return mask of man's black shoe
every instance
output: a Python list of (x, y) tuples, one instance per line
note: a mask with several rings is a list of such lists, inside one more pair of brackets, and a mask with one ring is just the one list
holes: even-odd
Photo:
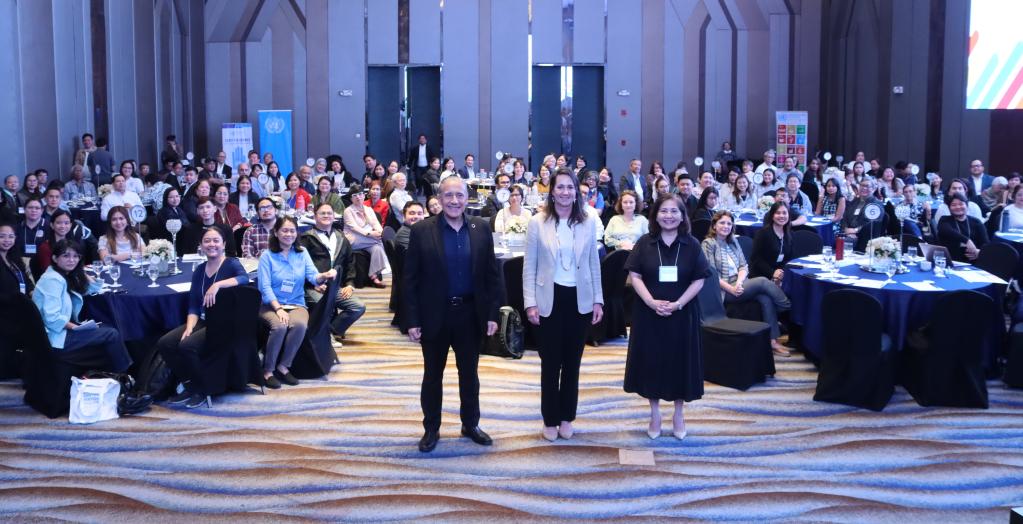
[(439, 440), (439, 431), (431, 431), (427, 430), (419, 442), (418, 447), (420, 452), (428, 453), (434, 450)]
[(488, 446), (492, 444), (492, 440), (491, 437), (477, 426), (471, 429), (463, 426), (461, 430), (462, 435), (469, 438), (474, 442), (480, 445)]

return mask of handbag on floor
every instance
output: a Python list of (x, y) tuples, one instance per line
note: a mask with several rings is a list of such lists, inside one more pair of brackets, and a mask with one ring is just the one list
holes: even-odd
[(108, 379), (116, 381), (120, 384), (120, 389), (116, 405), (118, 416), (134, 415), (146, 411), (150, 407), (153, 402), (153, 397), (140, 389), (132, 376), (126, 373), (119, 373), (99, 371), (89, 371), (82, 377), (86, 379)]
[(493, 336), (484, 336), (480, 352), (481, 354), (496, 356), (508, 359), (521, 359), (524, 351), (524, 329), (521, 318), (516, 310), (509, 306), (502, 306), (499, 311), (498, 329)]
[(71, 380), (69, 422), (75, 424), (88, 424), (118, 418), (118, 399), (121, 389), (120, 383), (116, 380), (108, 378), (89, 378), (83, 379), (72, 376)]

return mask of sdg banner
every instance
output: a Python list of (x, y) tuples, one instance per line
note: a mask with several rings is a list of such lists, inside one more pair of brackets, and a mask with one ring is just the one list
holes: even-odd
[(272, 154), (280, 169), (280, 174), (282, 178), (294, 170), (292, 132), (292, 110), (259, 110), (260, 148), (261, 156), (268, 152)]
[(808, 113), (804, 111), (776, 111), (777, 148), (776, 165), (781, 166), (787, 157), (795, 157), (796, 164), (800, 170), (804, 170), (807, 163), (807, 145)]
[(231, 168), (237, 177), (236, 165), (247, 161), (247, 152), (253, 149), (253, 138), (252, 127), (250, 123), (222, 123), (222, 147), (227, 156), (226, 161)]

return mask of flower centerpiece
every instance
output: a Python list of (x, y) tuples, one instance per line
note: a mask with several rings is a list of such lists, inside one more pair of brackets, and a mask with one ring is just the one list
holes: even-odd
[(757, 201), (757, 207), (758, 215), (761, 216), (765, 215), (769, 210), (771, 206), (775, 203), (775, 198), (767, 195), (765, 195), (760, 197)]
[(155, 258), (157, 259), (161, 274), (166, 274), (168, 271), (168, 263), (175, 257), (173, 245), (168, 241), (164, 239), (153, 239), (145, 248), (144, 254), (147, 260), (151, 261)]
[(916, 196), (920, 198), (929, 199), (931, 198), (931, 188), (929, 184), (923, 183), (919, 183), (914, 185)]
[(104, 184), (97, 187), (97, 192), (98, 196), (102, 199), (113, 191), (112, 184)]
[(883, 270), (886, 265), (891, 261), (896, 259), (900, 253), (901, 248), (899, 244), (895, 239), (885, 236), (872, 239), (868, 241), (866, 250), (870, 259), (869, 263), (872, 270)]
[(525, 244), (525, 235), (527, 231), (528, 221), (522, 217), (510, 217), (505, 227), (505, 237), (506, 241), (509, 246), (521, 246)]

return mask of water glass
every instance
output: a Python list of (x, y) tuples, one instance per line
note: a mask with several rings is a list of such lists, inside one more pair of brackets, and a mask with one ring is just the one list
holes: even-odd
[(843, 259), (849, 259), (853, 256), (854, 241), (850, 238), (846, 238), (843, 244)]
[(117, 288), (122, 286), (118, 282), (121, 272), (121, 268), (119, 264), (113, 264), (109, 270), (110, 276), (113, 282), (111, 286), (113, 288)]
[(893, 277), (896, 273), (897, 269), (897, 261), (894, 259), (889, 259), (887, 264), (885, 264), (885, 273), (887, 277), (887, 283), (893, 283)]
[(909, 261), (909, 265), (913, 265), (916, 263), (917, 251), (918, 248), (915, 246), (908, 246), (907, 249), (907, 254)]
[(155, 288), (159, 287), (156, 283), (157, 278), (159, 277), (160, 271), (158, 264), (150, 264), (147, 271), (149, 277), (152, 283), (146, 287), (151, 288)]
[(96, 276), (96, 278), (100, 278), (102, 273), (103, 267), (103, 263), (99, 260), (94, 260), (91, 264), (92, 271)]
[(104, 257), (102, 262), (103, 270), (109, 272), (111, 268), (113, 265), (113, 260), (112, 256), (108, 255)]
[(834, 254), (830, 246), (824, 246), (822, 249), (822, 254), (826, 269), (829, 273), (833, 271), (834, 258)]
[(933, 258), (935, 269), (935, 275), (941, 277), (945, 277), (946, 260), (944, 255), (935, 254)]

